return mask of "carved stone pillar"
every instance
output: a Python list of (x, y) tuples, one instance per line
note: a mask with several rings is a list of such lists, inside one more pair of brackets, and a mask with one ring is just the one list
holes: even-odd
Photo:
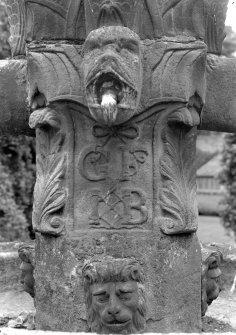
[(201, 331), (201, 249), (196, 235), (197, 225), (196, 185), (193, 165), (197, 131), (205, 104), (207, 52), (219, 54), (223, 35), (223, 25), (226, 9), (226, 1), (208, 0), (149, 1), (77, 0), (6, 0), (12, 31), (13, 56), (26, 51), (27, 63), (27, 85), (28, 99), (31, 110), (30, 127), (36, 129), (37, 147), (37, 179), (35, 189), (33, 222), (36, 233), (35, 281), (36, 324), (38, 329), (72, 331), (95, 331), (99, 333), (173, 332)]

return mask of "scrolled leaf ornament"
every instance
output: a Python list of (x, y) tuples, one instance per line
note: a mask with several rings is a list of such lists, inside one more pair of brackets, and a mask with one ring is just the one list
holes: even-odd
[(34, 193), (33, 225), (35, 230), (42, 233), (57, 236), (61, 235), (65, 228), (64, 222), (62, 216), (66, 201), (67, 193), (64, 184), (64, 179), (66, 171), (66, 157), (62, 150), (65, 139), (65, 133), (62, 128), (62, 122), (59, 114), (50, 108), (43, 108), (32, 113), (30, 119), (30, 127), (36, 128), (38, 142), (37, 159), (37, 178)]
[(160, 169), (162, 180), (162, 189), (160, 197), (160, 202), (162, 213), (162, 217), (160, 220), (162, 233), (169, 235), (195, 232), (197, 228), (197, 218), (198, 214), (196, 200), (196, 193), (195, 168), (193, 163), (195, 155), (193, 148), (194, 146), (196, 135), (196, 127), (192, 128), (181, 122), (178, 126), (172, 126), (170, 120), (176, 118), (176, 111), (173, 112), (173, 117), (170, 115), (167, 122), (170, 124), (165, 126), (162, 131), (162, 138), (164, 150), (161, 160)]

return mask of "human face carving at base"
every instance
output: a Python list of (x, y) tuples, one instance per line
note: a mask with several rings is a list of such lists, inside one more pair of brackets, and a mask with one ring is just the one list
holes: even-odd
[(103, 325), (103, 330), (106, 331), (115, 333), (124, 331), (133, 328), (133, 317), (137, 311), (138, 303), (138, 289), (137, 282), (133, 281), (127, 281), (129, 282), (124, 282), (97, 284), (92, 285), (91, 289), (92, 297), (92, 303)]
[(109, 333), (124, 334), (139, 333), (145, 329), (146, 321), (146, 315), (147, 311), (144, 287), (144, 277), (142, 269), (136, 260), (132, 259), (116, 259), (107, 255), (106, 257), (85, 262), (83, 269), (84, 284), (86, 303), (88, 311), (88, 323), (91, 331), (103, 334), (111, 334)]

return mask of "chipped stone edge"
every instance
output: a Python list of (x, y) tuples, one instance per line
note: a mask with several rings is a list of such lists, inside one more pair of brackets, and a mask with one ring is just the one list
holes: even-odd
[[(18, 329), (0, 328), (0, 334), (3, 335), (21, 335), (29, 333), (29, 334), (34, 335), (71, 335), (75, 334), (86, 335), (89, 333), (81, 332), (60, 332), (32, 330)], [(221, 332), (223, 333), (217, 332), (217, 334), (228, 335), (232, 335), (232, 332)], [(181, 335), (187, 333), (165, 333), (165, 335), (175, 335), (177, 334)], [(162, 334), (164, 335), (163, 333), (144, 333), (141, 335), (150, 334), (148, 335), (156, 334), (154, 335)], [(201, 333), (191, 333), (191, 335), (199, 335), (203, 333)], [(204, 333), (204, 335), (212, 335), (216, 333), (214, 333)], [(90, 333), (90, 335), (94, 335), (97, 333)]]

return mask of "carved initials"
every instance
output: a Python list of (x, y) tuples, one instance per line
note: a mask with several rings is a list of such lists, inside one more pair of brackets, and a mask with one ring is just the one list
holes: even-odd
[(101, 181), (106, 179), (108, 174), (108, 170), (110, 159), (110, 153), (102, 149), (98, 150), (95, 149), (93, 150), (90, 149), (85, 151), (80, 162), (80, 172), (82, 176), (86, 179), (90, 181)]
[(94, 190), (92, 195), (93, 199), (93, 207), (91, 215), (89, 219), (91, 226), (99, 228), (113, 228), (117, 229), (126, 228), (132, 228), (135, 226), (139, 226), (143, 224), (147, 221), (148, 217), (148, 213), (146, 205), (146, 196), (142, 190), (138, 189), (121, 189), (121, 191), (113, 190), (104, 196), (100, 190)]
[[(103, 149), (98, 147), (99, 148), (90, 148), (85, 150), (81, 157), (79, 164), (79, 169), (82, 176), (86, 179), (90, 181), (100, 181), (105, 180), (111, 178), (111, 172), (114, 167), (114, 162), (112, 158), (112, 153)], [(119, 178), (117, 179), (120, 181), (126, 181), (130, 180), (133, 176), (137, 174), (140, 166), (145, 163), (148, 153), (146, 150), (138, 149), (131, 149), (127, 147), (123, 146), (119, 148), (120, 150), (120, 171), (118, 171)]]

